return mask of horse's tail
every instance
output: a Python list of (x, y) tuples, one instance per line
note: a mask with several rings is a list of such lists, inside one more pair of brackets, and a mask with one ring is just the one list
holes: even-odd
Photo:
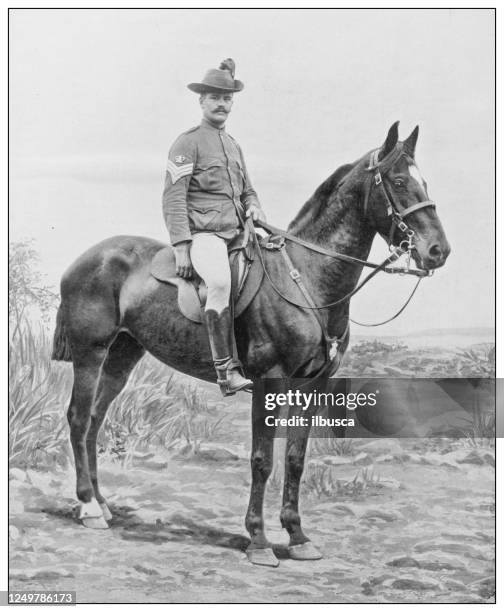
[(57, 311), (56, 325), (53, 342), (53, 348), (51, 357), (53, 360), (64, 361), (72, 361), (72, 357), (68, 338), (66, 334), (64, 317), (61, 303)]

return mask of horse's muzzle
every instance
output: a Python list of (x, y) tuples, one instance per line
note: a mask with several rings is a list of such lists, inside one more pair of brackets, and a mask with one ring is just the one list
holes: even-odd
[(420, 269), (433, 270), (442, 267), (450, 253), (451, 249), (447, 241), (434, 242), (427, 245), (423, 248), (419, 246), (411, 252), (416, 264)]

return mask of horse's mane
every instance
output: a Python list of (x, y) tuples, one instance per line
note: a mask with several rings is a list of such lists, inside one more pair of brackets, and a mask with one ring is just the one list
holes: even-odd
[(339, 185), (345, 176), (353, 169), (357, 162), (342, 165), (321, 184), (303, 206), (288, 227), (288, 232), (295, 232), (301, 230), (307, 223), (317, 219), (327, 205), (330, 197), (339, 187)]

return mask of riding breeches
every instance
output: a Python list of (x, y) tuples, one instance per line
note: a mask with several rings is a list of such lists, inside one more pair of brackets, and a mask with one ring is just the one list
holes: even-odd
[(229, 305), (231, 286), (231, 276), (226, 241), (215, 234), (202, 232), (193, 234), (190, 256), (194, 269), (204, 282), (207, 288), (207, 297), (205, 310), (215, 310), (218, 314)]

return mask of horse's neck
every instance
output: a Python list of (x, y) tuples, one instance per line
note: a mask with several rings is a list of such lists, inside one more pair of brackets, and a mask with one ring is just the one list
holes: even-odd
[[(312, 219), (307, 215), (296, 223), (292, 230), (293, 234), (307, 241), (333, 251), (361, 259), (367, 259), (370, 251), (374, 235), (368, 224), (363, 217), (358, 192), (343, 186), (338, 192), (328, 199), (327, 203), (320, 209), (316, 219)], [(344, 285), (352, 289), (356, 284), (360, 274), (361, 266), (345, 263), (336, 258), (328, 263), (326, 257), (319, 273), (327, 280), (339, 281), (336, 286), (329, 287), (329, 283), (323, 283), (326, 291), (340, 293)]]
[[(308, 215), (297, 220), (292, 230), (293, 234), (307, 241), (335, 252), (366, 260), (371, 249), (374, 233), (364, 219), (358, 191), (349, 189), (341, 189), (329, 199), (324, 206), (316, 208), (319, 212), (316, 219), (310, 219)], [(341, 299), (356, 287), (363, 265), (345, 262), (338, 258), (330, 259), (322, 255), (310, 254), (304, 249), (305, 256), (301, 257), (295, 262), (301, 272), (310, 282), (315, 302), (321, 306)], [(342, 304), (322, 312), (327, 313), (328, 332), (334, 336), (341, 335), (346, 327), (349, 301), (345, 300)]]

